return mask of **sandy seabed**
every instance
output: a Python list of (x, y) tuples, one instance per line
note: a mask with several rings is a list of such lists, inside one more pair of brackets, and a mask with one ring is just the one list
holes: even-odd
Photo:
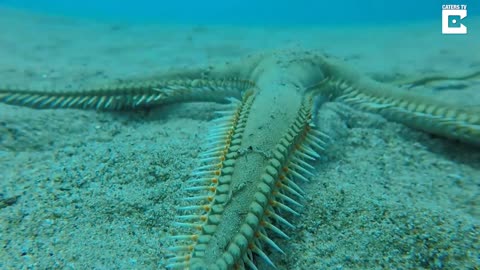
[[(171, 241), (164, 239), (171, 233), (177, 199), (185, 195), (182, 188), (190, 173), (198, 164), (196, 158), (214, 115), (216, 105), (208, 102), (165, 106), (147, 113), (105, 113), (77, 110), (36, 110), (0, 104), (0, 269), (164, 269)], [(480, 152), (478, 148), (429, 135), (386, 120), (379, 116), (350, 109), (336, 102), (329, 102), (318, 111), (319, 117), (329, 128), (333, 141), (322, 159), (315, 163), (316, 171), (310, 182), (301, 184), (306, 192), (300, 217), (290, 218), (297, 228), (288, 232), (290, 240), (276, 240), (287, 254), (270, 253), (272, 260), (282, 269), (478, 269), (480, 265)], [(233, 61), (250, 54), (278, 49), (317, 50), (341, 57), (367, 74), (381, 80), (432, 73), (455, 74), (480, 69), (480, 38), (478, 21), (471, 21), (472, 33), (464, 36), (445, 36), (440, 34), (440, 21), (415, 25), (339, 28), (317, 27), (257, 27), (134, 25), (99, 23), (33, 14), (0, 8), (0, 84), (45, 89), (73, 89), (115, 81), (156, 76), (167, 70)], [(479, 84), (465, 85), (453, 82), (450, 88), (435, 93), (472, 106), (480, 104)]]

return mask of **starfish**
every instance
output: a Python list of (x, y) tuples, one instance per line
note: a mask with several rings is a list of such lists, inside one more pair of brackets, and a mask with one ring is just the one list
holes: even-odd
[[(276, 261), (271, 259), (271, 253), (287, 254), (278, 242), (289, 238), (288, 230), (295, 230), (295, 216), (299, 216), (306, 193), (301, 186), (316, 175), (316, 160), (320, 160), (334, 140), (316, 112), (328, 101), (337, 101), (354, 108), (378, 114), (388, 119), (422, 131), (476, 146), (480, 145), (480, 109), (473, 107), (464, 107), (415, 92), (407, 91), (391, 84), (377, 82), (352, 69), (342, 62), (332, 57), (311, 52), (290, 52), (282, 51), (248, 57), (236, 63), (229, 63), (211, 68), (168, 73), (152, 81), (138, 81), (78, 91), (43, 91), (6, 88), (0, 89), (0, 103), (41, 109), (94, 109), (100, 111), (123, 111), (148, 109), (183, 102), (219, 102), (216, 119), (206, 138), (205, 151), (198, 155), (199, 166), (191, 173), (184, 191), (187, 195), (180, 199), (176, 221), (171, 225), (179, 230), (166, 240), (175, 243), (167, 249), (173, 254), (164, 267), (169, 269), (216, 270), (277, 268)], [(424, 85), (433, 81), (452, 79), (465, 80), (477, 77), (478, 72), (466, 76), (452, 77), (432, 76), (402, 82), (413, 86)]]

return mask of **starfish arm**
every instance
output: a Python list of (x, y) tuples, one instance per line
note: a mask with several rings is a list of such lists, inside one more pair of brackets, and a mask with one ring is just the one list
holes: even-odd
[(339, 97), (339, 99), (352, 106), (379, 114), (390, 120), (402, 123), (410, 127), (453, 139), (457, 139), (464, 142), (480, 145), (480, 110), (473, 108), (463, 107), (419, 95), (415, 95), (405, 91), (396, 91), (387, 87), (383, 86), (377, 89), (386, 91), (369, 91), (373, 88), (355, 88), (345, 89), (344, 94)]
[[(433, 97), (429, 95), (407, 91), (389, 84), (377, 82), (349, 68), (342, 63), (334, 60), (324, 59), (323, 64), (324, 80), (314, 86), (315, 90), (307, 89), (309, 91), (335, 99), (357, 108), (379, 114), (390, 120), (402, 123), (410, 127), (445, 137), (480, 146), (480, 108), (463, 106)], [(466, 80), (477, 75), (475, 73), (464, 77)], [(424, 83), (433, 79), (426, 79)], [(436, 78), (439, 80), (444, 78)]]
[(408, 89), (414, 88), (419, 86), (426, 85), (436, 82), (441, 81), (465, 81), (472, 80), (480, 78), (480, 71), (478, 71), (467, 74), (455, 76), (449, 75), (431, 75), (415, 77), (411, 77), (399, 80), (394, 81), (391, 83), (400, 86), (407, 86)]
[(139, 82), (135, 82), (78, 91), (48, 91), (26, 90), (7, 88), (0, 88), (0, 103), (34, 108), (39, 109), (50, 109), (71, 108), (105, 110), (118, 110), (153, 107), (165, 104), (182, 102), (205, 101), (222, 102), (227, 97), (239, 97), (245, 90), (255, 86), (252, 82), (235, 78), (217, 79), (202, 79), (185, 79)]

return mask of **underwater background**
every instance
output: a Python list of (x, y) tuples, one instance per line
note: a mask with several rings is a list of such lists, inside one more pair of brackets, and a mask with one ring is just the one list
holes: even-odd
[(480, 5), (479, 1), (469, 0), (460, 1), (430, 0), (416, 1), (412, 0), (404, 1), (383, 1), (379, 0), (351, 1), (282, 0), (272, 1), (233, 0), (229, 1), (196, 1), (192, 0), (180, 1), (164, 1), (142, 0), (135, 1), (121, 0), (116, 1), (112, 0), (98, 1), (94, 0), (76, 1), (50, 0), (34, 1), (1, 0), (0, 5), (23, 8), (29, 10), (61, 15), (104, 20), (121, 20), (127, 22), (146, 22), (192, 24), (216, 24), (263, 25), (307, 24), (320, 25), (397, 23), (430, 20), (437, 20), (441, 11), (441, 4), (464, 4), (468, 5), (469, 16), (480, 16)]
[[(155, 79), (168, 72), (240, 61), (248, 56), (277, 51), (310, 51), (341, 59), (364, 75), (382, 82), (392, 83), (425, 75), (459, 76), (480, 70), (480, 0), (367, 1), (240, 1), (132, 1), (0, 0), (0, 88), (77, 91), (115, 83)], [(0, 103), (0, 269), (165, 269), (174, 241), (168, 238), (178, 229), (173, 225), (179, 198), (186, 196), (185, 183), (199, 165), (198, 156), (204, 151), (209, 129), (215, 125), (217, 103), (173, 104), (149, 111), (112, 113), (89, 110), (39, 110)], [(409, 128), (374, 114), (350, 108), (337, 100), (323, 104), (317, 114), (332, 141), (317, 163), (311, 181), (299, 184), (306, 191), (299, 217), (289, 219), (296, 227), (286, 230), (290, 239), (275, 239), (286, 255), (268, 249), (269, 255), (279, 269), (480, 269), (480, 152), (478, 148)], [(480, 107), (479, 77), (473, 80), (443, 82), (409, 90), (474, 109)], [(468, 15), (463, 22), (469, 28), (466, 35), (441, 35), (442, 4), (467, 4)]]

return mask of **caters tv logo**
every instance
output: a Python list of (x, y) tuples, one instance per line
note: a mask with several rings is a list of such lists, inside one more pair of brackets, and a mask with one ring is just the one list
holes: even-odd
[(467, 5), (442, 5), (442, 34), (467, 34), (467, 27), (461, 22), (467, 15)]

